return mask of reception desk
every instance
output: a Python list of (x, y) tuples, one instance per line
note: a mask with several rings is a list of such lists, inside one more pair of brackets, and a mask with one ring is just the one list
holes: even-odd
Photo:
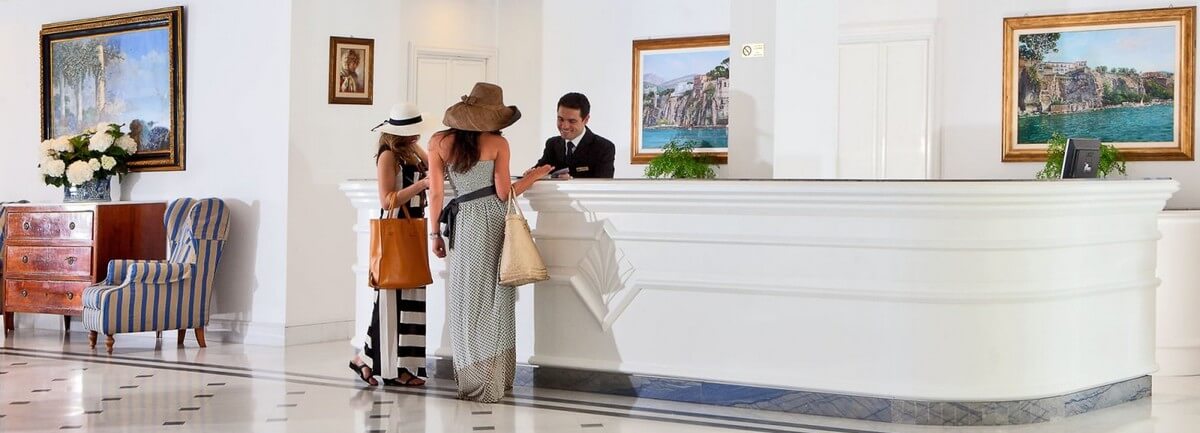
[[(1173, 180), (1087, 181), (542, 181), (519, 199), (553, 278), (518, 290), (518, 384), (910, 424), (995, 425), (1047, 421), (1149, 396), (1150, 374), (1155, 371), (1155, 312), (1157, 219), (1167, 199), (1179, 188)], [(373, 296), (366, 277), (368, 220), (379, 214), (374, 180), (345, 182), (341, 187), (358, 209), (358, 326), (365, 331)], [(451, 355), (445, 320), (445, 262), (434, 258), (435, 283), (428, 293), (428, 346), (440, 376), (449, 376), (444, 360)]]

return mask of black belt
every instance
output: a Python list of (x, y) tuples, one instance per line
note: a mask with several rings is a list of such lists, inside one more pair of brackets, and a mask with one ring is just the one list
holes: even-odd
[(439, 224), (444, 224), (443, 234), (447, 237), (449, 248), (453, 250), (454, 244), (454, 236), (456, 219), (459, 211), (459, 204), (496, 194), (496, 187), (492, 185), (457, 197), (451, 200), (443, 209), (439, 218)]

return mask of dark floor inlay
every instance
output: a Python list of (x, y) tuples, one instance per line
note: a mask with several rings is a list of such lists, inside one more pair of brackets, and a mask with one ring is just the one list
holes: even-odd
[(306, 393), (306, 391), (291, 391), (286, 393), (288, 394), (286, 395), (302, 395)]
[(584, 428), (598, 428), (603, 427), (603, 424), (597, 424), (581, 424), (581, 427)]
[(265, 421), (268, 422), (286, 422), (287, 420), (287, 418), (269, 418)]
[(84, 414), (87, 415), (91, 415), (100, 414), (104, 411), (100, 410), (95, 410), (91, 411), (85, 411)]
[(178, 410), (180, 411), (196, 411), (200, 410), (200, 407), (183, 407)]
[(100, 401), (118, 401), (122, 399), (119, 397), (106, 397), (108, 398), (104, 398)]
[(222, 382), (223, 383), (209, 383), (206, 385), (211, 386), (224, 386), (227, 384)]
[(373, 405), (385, 405), (392, 404), (395, 402), (393, 401), (377, 401), (373, 403), (375, 404)]
[(280, 404), (276, 406), (279, 407), (286, 407), (290, 408), (291, 407), (297, 407), (297, 404), (292, 403), (290, 404)]
[(368, 417), (372, 419), (377, 419), (390, 418), (390, 415), (386, 414), (373, 414)]
[(30, 403), (29, 401), (14, 401), (10, 403), (13, 405), (26, 405)]
[(138, 375), (134, 377), (136, 378), (149, 378), (154, 376), (151, 374), (147, 374), (145, 375)]
[(7, 372), (5, 371), (0, 371), (0, 375), (7, 374)]
[(368, 433), (384, 433), (388, 432), (386, 430), (376, 429), (374, 430), (368, 430)]
[(485, 415), (492, 414), (492, 412), (490, 411), (474, 411), (473, 410), (472, 415)]
[(475, 431), (494, 431), (496, 427), (492, 426), (483, 426), (479, 427), (473, 427), (474, 432)]
[(169, 426), (184, 425), (186, 421), (169, 421), (162, 424), (165, 426)]
[(194, 398), (210, 398), (214, 396), (213, 394), (197, 394), (199, 395), (195, 395)]
[(48, 392), (52, 390), (50, 389), (35, 389), (31, 391), (35, 393)]
[(83, 427), (79, 425), (75, 425), (73, 426), (62, 426), (61, 425), (60, 430), (71, 429), (80, 429)]
[(16, 362), (18, 363), (13, 363), (9, 365), (16, 366), (24, 366), (28, 364), (24, 362)]
[(68, 380), (65, 378), (56, 378), (51, 381), (53, 382), (57, 382), (64, 381)]
[(121, 386), (120, 389), (131, 389), (138, 388), (138, 386), (136, 385), (130, 385), (128, 386)]

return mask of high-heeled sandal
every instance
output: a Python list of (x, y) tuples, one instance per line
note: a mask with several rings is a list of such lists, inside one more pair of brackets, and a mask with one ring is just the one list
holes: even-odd
[(374, 380), (371, 367), (365, 364), (355, 364), (352, 360), (349, 363), (349, 368), (356, 373), (359, 378), (371, 386), (377, 386), (378, 382)]

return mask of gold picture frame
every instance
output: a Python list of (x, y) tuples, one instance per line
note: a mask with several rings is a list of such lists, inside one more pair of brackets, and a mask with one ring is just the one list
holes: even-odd
[(342, 37), (330, 37), (328, 99), (328, 104), (354, 104), (369, 105), (373, 104), (373, 83), (374, 43), (373, 39)]
[(1002, 162), (1045, 161), (1046, 141), (1055, 131), (1071, 137), (1098, 138), (1117, 147), (1127, 161), (1194, 161), (1194, 93), (1195, 7), (1156, 9), (1005, 18), (1003, 26)]
[(128, 164), (131, 171), (182, 171), (186, 169), (185, 118), (186, 65), (184, 21), (184, 8), (180, 6), (43, 25), (40, 34), (41, 139), (80, 133), (102, 122), (121, 124), (139, 146)]
[(647, 164), (660, 153), (663, 145), (671, 140), (692, 141), (701, 145), (693, 150), (695, 154), (709, 156), (714, 163), (723, 164), (728, 160), (729, 35), (718, 35), (640, 40), (632, 42), (631, 164)]

